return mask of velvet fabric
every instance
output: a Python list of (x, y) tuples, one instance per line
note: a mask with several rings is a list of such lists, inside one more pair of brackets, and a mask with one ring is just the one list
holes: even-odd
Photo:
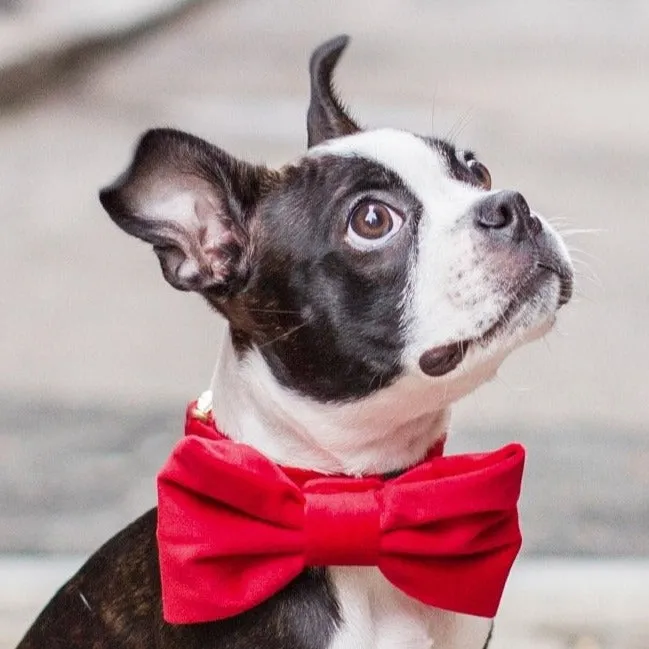
[(392, 478), (332, 476), (277, 465), (251, 447), (230, 440), (219, 433), (209, 415), (199, 414), (189, 405), (185, 434), (158, 475), (158, 537), (164, 619), (175, 624), (199, 623), (231, 617), (253, 608), (279, 591), (307, 567), (342, 565), (377, 566), (387, 579), (406, 594), (430, 606), (488, 618), (495, 616), (509, 571), (522, 543), (517, 512), (525, 455), (522, 445), (511, 444), (491, 453), (441, 456), (443, 445), (437, 445), (421, 463)]

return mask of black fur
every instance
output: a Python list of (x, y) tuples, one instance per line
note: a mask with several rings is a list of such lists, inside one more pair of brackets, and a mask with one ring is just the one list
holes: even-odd
[(307, 115), (308, 148), (316, 145), (326, 140), (351, 134), (361, 130), (344, 109), (333, 88), (332, 77), (333, 71), (342, 53), (348, 44), (350, 38), (344, 34), (323, 44), (314, 51), (310, 60), (311, 92), (311, 101)]
[(156, 534), (156, 509), (150, 511), (123, 530), (96, 552), (79, 571), (56, 595), (35, 621), (16, 649), (251, 649), (259, 647), (266, 649), (326, 649), (340, 621), (339, 609), (325, 569), (307, 569), (285, 589), (256, 608), (232, 619), (204, 624), (168, 626), (162, 619)]
[[(400, 360), (404, 343), (401, 327), (403, 315), (396, 307), (405, 291), (409, 258), (412, 254), (421, 206), (395, 175), (377, 164), (366, 160), (322, 157), (307, 161), (284, 172), (279, 190), (271, 192), (259, 206), (251, 234), (253, 269), (245, 289), (227, 308), (245, 312), (250, 323), (238, 336), (259, 348), (275, 377), (281, 384), (322, 401), (342, 401), (367, 395), (392, 381), (401, 371)], [(344, 241), (349, 216), (354, 206), (363, 199), (381, 200), (407, 216), (403, 227), (409, 230), (397, 243), (368, 255), (353, 249)]]

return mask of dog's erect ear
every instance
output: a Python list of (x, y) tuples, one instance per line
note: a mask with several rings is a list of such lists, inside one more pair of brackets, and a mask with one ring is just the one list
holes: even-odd
[(268, 170), (238, 161), (223, 151), (196, 137), (170, 129), (148, 131), (139, 142), (131, 166), (114, 184), (100, 192), (100, 201), (115, 223), (127, 232), (151, 244), (159, 259), (165, 279), (179, 290), (210, 291), (223, 295), (234, 293), (245, 281), (248, 273), (248, 247), (247, 220), (261, 194), (270, 174)]
[(319, 46), (313, 53), (310, 60), (311, 96), (307, 117), (308, 147), (314, 146), (326, 140), (351, 134), (361, 131), (359, 127), (346, 112), (337, 97), (333, 88), (332, 81), (333, 71), (341, 55), (349, 41), (349, 36), (341, 35)]

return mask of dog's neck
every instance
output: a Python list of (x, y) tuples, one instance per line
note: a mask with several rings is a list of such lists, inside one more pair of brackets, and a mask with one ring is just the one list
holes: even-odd
[(279, 464), (306, 468), (326, 473), (342, 473), (352, 475), (386, 473), (406, 468), (418, 462), (435, 443), (444, 438), (448, 429), (450, 411), (448, 407), (431, 410), (430, 394), (422, 394), (418, 379), (406, 377), (360, 401), (340, 404), (323, 404), (295, 393), (281, 386), (273, 376), (261, 354), (253, 349), (240, 356), (235, 351), (228, 335), (223, 344), (211, 387), (213, 392), (213, 414), (220, 431), (232, 439), (250, 445)]

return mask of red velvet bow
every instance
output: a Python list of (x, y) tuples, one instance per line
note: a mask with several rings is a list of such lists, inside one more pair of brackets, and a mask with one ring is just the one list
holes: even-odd
[(426, 604), (452, 611), (487, 617), (495, 616), (510, 568), (521, 545), (516, 504), (519, 496), (524, 462), (524, 448), (514, 443), (491, 453), (429, 458), (394, 479), (333, 477), (278, 466), (252, 448), (221, 437), (213, 426), (189, 417), (186, 437), (178, 443), (158, 478), (158, 534), (164, 617), (169, 623), (196, 623), (231, 617), (252, 608), (278, 592), (308, 566), (345, 565), (377, 566), (388, 580), (404, 592)]

